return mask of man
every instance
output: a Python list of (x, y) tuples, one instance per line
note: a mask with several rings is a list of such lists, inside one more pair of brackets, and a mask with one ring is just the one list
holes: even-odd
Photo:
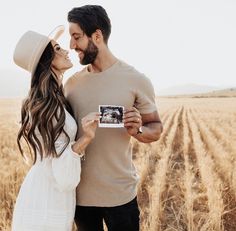
[[(139, 230), (139, 211), (136, 197), (137, 193), (136, 188), (138, 180), (138, 176), (132, 161), (132, 148), (130, 142), (131, 136), (144, 143), (149, 143), (158, 140), (162, 131), (162, 125), (156, 108), (154, 91), (150, 80), (131, 66), (116, 58), (109, 49), (107, 44), (111, 30), (111, 23), (105, 10), (101, 6), (95, 5), (88, 5), (77, 8), (73, 8), (68, 14), (69, 30), (71, 38), (70, 43), (70, 48), (75, 50), (78, 54), (81, 65), (87, 65), (83, 70), (75, 74), (69, 79), (65, 85), (65, 93), (67, 98), (72, 106), (74, 114), (80, 128), (81, 125), (81, 118), (89, 112), (98, 111), (99, 105), (117, 105), (125, 108), (124, 118), (124, 128), (98, 128), (94, 141), (90, 144), (86, 150), (85, 159), (82, 163), (82, 171), (81, 180), (77, 190), (77, 204), (75, 217), (75, 221), (80, 231), (98, 231), (103, 230), (103, 219), (109, 231), (135, 231)], [(78, 137), (82, 136), (82, 128), (78, 132)]]

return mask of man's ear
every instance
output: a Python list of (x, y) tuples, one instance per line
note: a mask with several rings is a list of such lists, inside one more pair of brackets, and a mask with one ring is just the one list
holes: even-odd
[(92, 35), (92, 39), (95, 44), (101, 44), (99, 43), (103, 42), (103, 35), (101, 30), (99, 29), (97, 29)]

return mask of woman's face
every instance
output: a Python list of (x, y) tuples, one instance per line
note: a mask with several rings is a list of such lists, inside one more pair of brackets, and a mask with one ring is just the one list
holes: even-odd
[(56, 41), (52, 40), (51, 43), (53, 47), (55, 52), (55, 56), (53, 60), (51, 65), (53, 69), (54, 69), (60, 73), (64, 73), (67, 69), (71, 68), (73, 65), (71, 61), (68, 56), (68, 51), (61, 48), (60, 46)]

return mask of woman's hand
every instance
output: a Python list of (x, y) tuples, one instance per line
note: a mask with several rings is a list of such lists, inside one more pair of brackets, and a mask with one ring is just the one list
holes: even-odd
[(100, 113), (98, 112), (94, 112), (90, 113), (81, 119), (81, 123), (83, 132), (83, 136), (84, 136), (89, 139), (93, 139), (95, 137), (95, 133), (98, 126), (98, 122), (100, 117)]
[(84, 151), (91, 141), (95, 136), (95, 133), (98, 126), (98, 121), (100, 117), (100, 113), (96, 112), (91, 112), (93, 113), (90, 113), (81, 119), (81, 123), (83, 132), (83, 134), (72, 146), (72, 150), (80, 155), (82, 154), (83, 155)]

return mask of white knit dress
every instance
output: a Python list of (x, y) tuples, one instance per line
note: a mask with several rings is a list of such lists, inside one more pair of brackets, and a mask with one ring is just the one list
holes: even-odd
[[(77, 126), (75, 121), (71, 115), (66, 111), (65, 127), (64, 128), (70, 138), (70, 143), (59, 158), (45, 158), (41, 161), (38, 155), (37, 161), (31, 168), (25, 178), (19, 192), (14, 209), (12, 224), (12, 231), (71, 231), (72, 229), (76, 203), (76, 199), (75, 190), (80, 180), (81, 164), (79, 155), (73, 152), (71, 148), (75, 138), (77, 130)], [(61, 150), (64, 147), (66, 140), (65, 134), (61, 134), (55, 144), (57, 151)]]

